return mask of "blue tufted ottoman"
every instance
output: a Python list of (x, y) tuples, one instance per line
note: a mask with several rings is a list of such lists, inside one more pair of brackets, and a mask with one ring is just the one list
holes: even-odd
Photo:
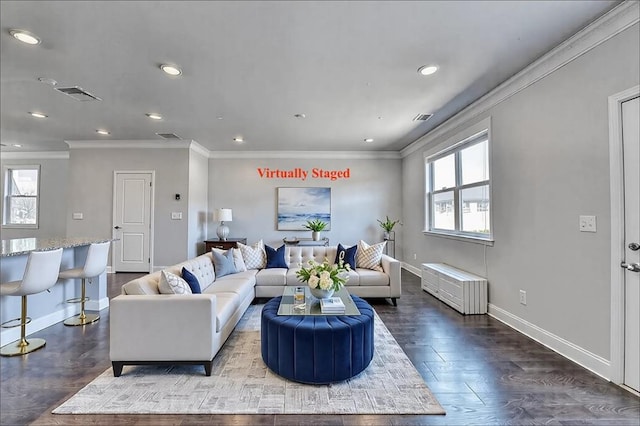
[(367, 302), (356, 296), (351, 295), (361, 314), (353, 316), (337, 315), (307, 315), (297, 316), (277, 315), (281, 297), (273, 298), (263, 307), (261, 321), (261, 349), (263, 361), (274, 373), (297, 382), (313, 384), (323, 384), (345, 380), (359, 374), (369, 365), (374, 353), (374, 310)]

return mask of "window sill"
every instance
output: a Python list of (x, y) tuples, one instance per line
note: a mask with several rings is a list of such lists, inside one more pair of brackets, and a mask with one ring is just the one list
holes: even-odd
[(29, 224), (3, 224), (1, 229), (38, 229), (39, 227), (37, 224), (33, 225)]
[(494, 239), (487, 237), (480, 237), (465, 235), (449, 233), (433, 231), (423, 230), (423, 234), (427, 236), (432, 236), (450, 239), (466, 242), (485, 245), (486, 246), (494, 246)]

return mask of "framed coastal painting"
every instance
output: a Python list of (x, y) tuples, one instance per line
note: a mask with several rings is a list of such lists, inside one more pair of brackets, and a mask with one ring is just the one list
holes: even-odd
[(320, 220), (327, 223), (325, 230), (330, 230), (331, 220), (331, 188), (315, 187), (308, 188), (296, 187), (281, 187), (277, 189), (278, 204), (277, 221), (277, 230), (283, 230), (292, 231), (305, 230), (304, 225), (310, 220)]

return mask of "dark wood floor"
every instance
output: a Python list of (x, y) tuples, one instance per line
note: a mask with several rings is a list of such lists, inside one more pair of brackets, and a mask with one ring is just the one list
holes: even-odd
[[(464, 317), (421, 290), (419, 278), (403, 270), (403, 294), (396, 308), (385, 300), (369, 300), (446, 410), (446, 416), (379, 416), (211, 415), (51, 415), (51, 411), (109, 367), (109, 349), (108, 310), (103, 311), (99, 323), (83, 327), (66, 327), (60, 323), (34, 334), (47, 340), (46, 348), (23, 357), (0, 359), (0, 419), (2, 425), (90, 425), (194, 425), (198, 424), (265, 425), (323, 424), (340, 425), (410, 425), (414, 424), (479, 425), (506, 424), (526, 425), (539, 424), (566, 425), (640, 425), (640, 398), (580, 367), (486, 315)], [(119, 294), (121, 284), (140, 274), (108, 274), (109, 297)]]

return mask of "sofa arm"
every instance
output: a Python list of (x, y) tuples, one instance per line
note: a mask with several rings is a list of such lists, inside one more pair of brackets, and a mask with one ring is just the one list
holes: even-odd
[(381, 263), (383, 269), (385, 273), (389, 275), (390, 283), (390, 298), (397, 298), (401, 296), (401, 262), (387, 255), (382, 254)]
[(215, 352), (214, 348), (216, 320), (216, 294), (194, 294), (189, 296), (175, 295), (120, 295), (110, 300), (110, 361), (200, 361), (213, 359)]

